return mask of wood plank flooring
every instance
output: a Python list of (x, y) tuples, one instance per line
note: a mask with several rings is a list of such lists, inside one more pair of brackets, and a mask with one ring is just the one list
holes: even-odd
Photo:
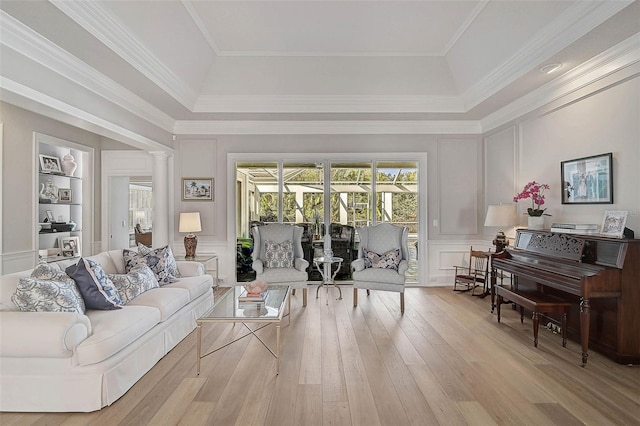
[[(352, 308), (352, 287), (343, 286), (343, 300), (336, 300), (337, 292), (331, 289), (328, 306), (325, 291), (316, 300), (311, 290), (307, 308), (302, 307), (302, 291), (292, 297), (291, 325), (282, 327), (281, 373), (275, 376), (275, 360), (255, 337), (247, 337), (203, 359), (200, 377), (195, 374), (195, 332), (182, 341), (126, 394), (111, 406), (94, 413), (0, 413), (0, 424), (5, 425), (300, 425), (587, 425), (640, 425), (640, 367), (621, 366), (592, 351), (586, 368), (580, 367), (580, 348), (576, 342), (569, 342), (567, 348), (561, 347), (561, 337), (541, 328), (539, 347), (534, 349), (530, 319), (521, 324), (517, 311), (503, 309), (503, 321), (499, 325), (488, 307), (491, 301), (453, 292), (451, 288), (408, 288), (405, 295), (406, 309), (404, 317), (399, 313), (399, 297), (396, 293), (374, 292), (368, 297), (360, 290), (358, 308)], [(214, 348), (244, 333), (241, 325), (210, 324), (203, 327), (203, 350)], [(260, 331), (259, 335), (271, 346), (275, 348), (275, 328), (271, 326)]]

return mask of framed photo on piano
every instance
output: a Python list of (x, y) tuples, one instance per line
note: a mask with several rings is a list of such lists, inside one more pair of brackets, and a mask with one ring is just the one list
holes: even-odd
[(628, 211), (606, 211), (605, 210), (601, 227), (601, 235), (619, 238), (623, 237)]
[(613, 204), (613, 184), (612, 153), (603, 154), (571, 160), (561, 162), (562, 204)]

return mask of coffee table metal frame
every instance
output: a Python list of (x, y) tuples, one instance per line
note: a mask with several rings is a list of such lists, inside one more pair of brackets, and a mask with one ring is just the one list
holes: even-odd
[[(230, 292), (224, 295), (222, 300), (199, 318), (196, 320), (197, 374), (200, 375), (200, 363), (202, 359), (248, 336), (254, 335), (262, 344), (276, 359), (276, 374), (279, 374), (280, 360), (280, 330), (282, 321), (285, 316), (289, 316), (288, 323), (290, 326), (290, 318), (291, 302), (290, 298), (291, 288), (288, 286), (269, 286), (273, 288), (285, 289), (285, 293), (278, 307), (278, 315), (270, 317), (260, 316), (255, 317), (238, 315), (238, 304), (239, 286), (235, 286)], [(202, 355), (202, 325), (208, 323), (242, 323), (249, 332), (225, 344)], [(271, 324), (276, 324), (276, 346), (275, 351), (270, 348), (256, 333), (256, 332)], [(233, 302), (232, 315), (227, 315), (211, 316), (217, 308), (220, 310), (228, 309)], [(263, 324), (255, 329), (251, 329), (247, 324)], [(220, 306), (221, 302), (227, 304), (227, 306)], [(287, 314), (285, 315), (285, 303), (287, 306)]]

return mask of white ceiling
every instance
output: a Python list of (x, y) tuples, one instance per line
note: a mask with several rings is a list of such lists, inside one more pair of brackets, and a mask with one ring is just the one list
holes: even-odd
[[(287, 120), (378, 120), (480, 120), (615, 45), (640, 32), (639, 1), (502, 0), (460, 1), (293, 0), (283, 1), (144, 0), (134, 1), (20, 1), (4, 0), (0, 3), (3, 59), (0, 70), (7, 81), (20, 82), (71, 104), (79, 102), (67, 92), (55, 93), (65, 80), (77, 83), (88, 97), (97, 96), (166, 130), (178, 121), (184, 129), (186, 121)], [(537, 68), (551, 62), (563, 62), (563, 68), (554, 75), (541, 74)], [(34, 63), (47, 69), (50, 84), (39, 86), (45, 71), (33, 71)], [(37, 56), (47, 51), (48, 60)]]

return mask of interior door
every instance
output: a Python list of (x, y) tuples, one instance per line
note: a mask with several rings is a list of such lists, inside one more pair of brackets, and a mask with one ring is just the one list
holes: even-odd
[(109, 240), (108, 249), (121, 249), (129, 247), (129, 177), (109, 177), (109, 208), (110, 212), (109, 235)]

